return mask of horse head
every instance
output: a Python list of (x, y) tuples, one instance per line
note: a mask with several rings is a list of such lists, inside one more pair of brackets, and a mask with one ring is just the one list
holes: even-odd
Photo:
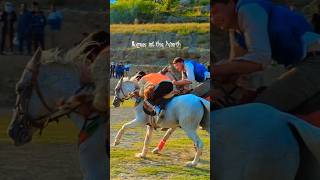
[(17, 96), (12, 118), (8, 128), (8, 134), (10, 138), (14, 140), (15, 145), (19, 146), (30, 142), (34, 133), (39, 130), (43, 129), (45, 125), (45, 117), (57, 109), (56, 104), (63, 98), (71, 96), (75, 88), (80, 87), (80, 80), (78, 72), (75, 68), (70, 68), (72, 67), (65, 64), (53, 63), (43, 64), (40, 62), (43, 54), (40, 48), (38, 49), (32, 58), (27, 64), (20, 79), (16, 85), (16, 92)]
[(118, 82), (115, 88), (115, 95), (112, 103), (114, 107), (119, 107), (121, 102), (123, 102), (131, 97), (130, 94), (131, 93), (135, 91), (138, 88), (136, 84), (132, 81), (131, 81), (127, 78), (122, 77)]

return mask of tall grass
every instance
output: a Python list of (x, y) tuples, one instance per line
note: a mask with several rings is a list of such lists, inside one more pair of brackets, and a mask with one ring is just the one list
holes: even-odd
[(110, 28), (112, 34), (140, 34), (159, 33), (170, 32), (177, 33), (181, 35), (186, 35), (192, 33), (197, 33), (202, 34), (209, 33), (210, 31), (210, 27), (209, 23), (177, 23), (173, 24), (112, 24)]

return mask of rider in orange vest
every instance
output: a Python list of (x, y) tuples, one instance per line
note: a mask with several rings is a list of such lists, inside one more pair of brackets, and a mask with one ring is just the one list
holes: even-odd
[(170, 78), (160, 73), (151, 73), (149, 74), (144, 76), (140, 79), (138, 83), (140, 88), (139, 95), (139, 96), (144, 98), (147, 104), (149, 104), (153, 105), (153, 108), (155, 112), (155, 115), (157, 115), (157, 121), (158, 123), (159, 119), (163, 118), (164, 112), (164, 105), (166, 105), (160, 102), (162, 101), (160, 100), (169, 98), (173, 96), (173, 85)]

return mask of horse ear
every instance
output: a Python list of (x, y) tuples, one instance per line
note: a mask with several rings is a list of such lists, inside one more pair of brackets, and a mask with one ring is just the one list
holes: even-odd
[(28, 62), (27, 67), (29, 69), (35, 70), (40, 63), (42, 53), (42, 49), (39, 47), (34, 54), (30, 61)]

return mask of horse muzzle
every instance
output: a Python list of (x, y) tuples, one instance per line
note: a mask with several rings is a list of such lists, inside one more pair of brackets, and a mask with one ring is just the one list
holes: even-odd
[(13, 119), (9, 127), (8, 128), (8, 134), (10, 138), (14, 141), (15, 146), (21, 146), (31, 141), (32, 139), (32, 128), (24, 123), (22, 122), (26, 122), (26, 116), (20, 116), (15, 113), (13, 117)]

